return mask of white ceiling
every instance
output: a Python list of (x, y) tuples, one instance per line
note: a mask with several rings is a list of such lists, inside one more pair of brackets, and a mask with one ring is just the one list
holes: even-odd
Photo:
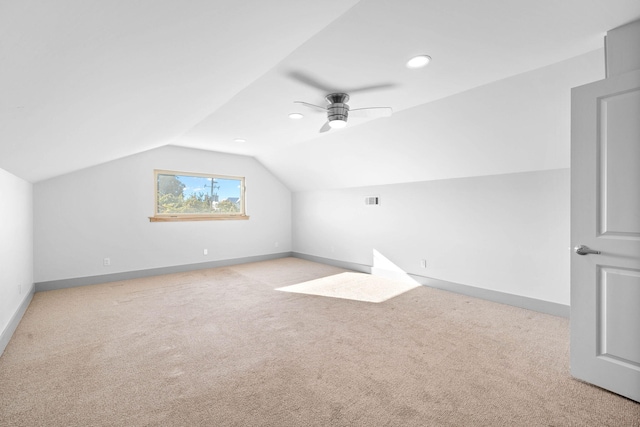
[[(389, 119), (351, 119), (347, 130), (317, 133), (326, 118), (293, 104), (297, 100), (323, 105), (325, 92), (301, 82), (305, 77), (335, 91), (351, 91), (350, 107), (391, 106), (396, 113), (601, 48), (606, 31), (640, 18), (639, 0), (454, 0), (269, 0), (138, 0), (0, 0), (0, 167), (31, 182), (35, 182), (168, 144), (254, 156), (266, 164), (279, 152), (290, 147), (302, 157), (307, 146), (310, 153), (335, 139), (336, 132), (363, 132), (376, 147), (376, 122)], [(426, 69), (410, 70), (403, 66), (408, 58), (422, 52), (434, 57)], [(306, 118), (293, 122), (286, 115), (298, 109)], [(391, 87), (359, 92), (355, 89), (378, 85)], [(236, 137), (248, 140), (243, 143), (233, 142)]]

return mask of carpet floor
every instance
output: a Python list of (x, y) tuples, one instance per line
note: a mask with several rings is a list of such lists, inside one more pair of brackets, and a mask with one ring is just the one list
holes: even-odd
[[(337, 284), (335, 277), (346, 270), (294, 258), (284, 259), (37, 293), (0, 360), (0, 426), (495, 426), (640, 426), (640, 404), (571, 378), (569, 371), (569, 320), (421, 286), (382, 300), (359, 298), (367, 292), (367, 280), (372, 279), (372, 289), (400, 286), (393, 281), (365, 275), (343, 275)], [(331, 288), (349, 287), (354, 279), (358, 289), (348, 298), (326, 297), (315, 292), (328, 276)], [(312, 281), (315, 295), (306, 294), (300, 285)]]

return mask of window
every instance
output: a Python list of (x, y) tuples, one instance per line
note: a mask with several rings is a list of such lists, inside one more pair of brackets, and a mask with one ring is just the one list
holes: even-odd
[(152, 222), (167, 221), (185, 221), (208, 220), (237, 219), (248, 219), (245, 210), (245, 177), (239, 177), (194, 173), (186, 173), (170, 171), (154, 170), (155, 192), (155, 207), (154, 216), (149, 218)]

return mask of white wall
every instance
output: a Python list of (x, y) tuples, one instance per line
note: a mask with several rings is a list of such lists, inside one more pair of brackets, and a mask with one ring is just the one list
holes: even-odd
[[(569, 305), (569, 169), (556, 170), (345, 189), (299, 192), (293, 195), (293, 247), (296, 252), (371, 266), (375, 249), (406, 272), (456, 283)], [(365, 206), (364, 196), (379, 195), (382, 204), (376, 206)], [(427, 269), (420, 268), (420, 259), (427, 259)]]
[(607, 77), (623, 74), (635, 70), (640, 69), (640, 51), (638, 47), (640, 44), (640, 20), (635, 21), (614, 29), (608, 31), (605, 41), (606, 43), (606, 49)]
[[(35, 281), (39, 282), (191, 264), (291, 251), (291, 192), (254, 158), (167, 146), (37, 183), (34, 188)], [(246, 200), (248, 220), (177, 222), (150, 222), (148, 217), (154, 214), (154, 169), (220, 174), (246, 177)], [(102, 266), (105, 257), (111, 258), (111, 267)], [(203, 248), (208, 248), (208, 256), (203, 255)]]
[(0, 335), (5, 331), (11, 319), (15, 315), (23, 301), (30, 293), (33, 283), (33, 189), (31, 184), (5, 171), (0, 169), (0, 328)]

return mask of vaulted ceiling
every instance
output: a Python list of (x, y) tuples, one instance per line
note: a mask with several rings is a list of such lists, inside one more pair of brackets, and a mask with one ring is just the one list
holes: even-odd
[[(533, 70), (601, 48), (606, 31), (640, 18), (640, 3), (636, 0), (547, 0), (525, 1), (499, 0), (339, 0), (212, 0), (53, 0), (0, 0), (0, 167), (31, 182), (35, 182), (168, 144), (254, 156), (290, 182), (293, 173), (283, 169), (297, 159), (279, 155), (286, 150), (302, 159), (360, 136), (378, 150), (394, 152), (382, 123), (398, 126), (411, 118), (410, 110), (492, 82)], [(347, 129), (318, 133), (326, 118), (292, 102), (301, 101), (322, 105), (328, 91), (350, 91), (350, 107), (387, 106), (394, 108), (394, 118), (350, 119)], [(434, 59), (428, 67), (418, 70), (406, 69), (405, 62), (414, 55), (425, 53)], [(292, 121), (286, 115), (297, 110), (306, 115), (302, 120)]]

